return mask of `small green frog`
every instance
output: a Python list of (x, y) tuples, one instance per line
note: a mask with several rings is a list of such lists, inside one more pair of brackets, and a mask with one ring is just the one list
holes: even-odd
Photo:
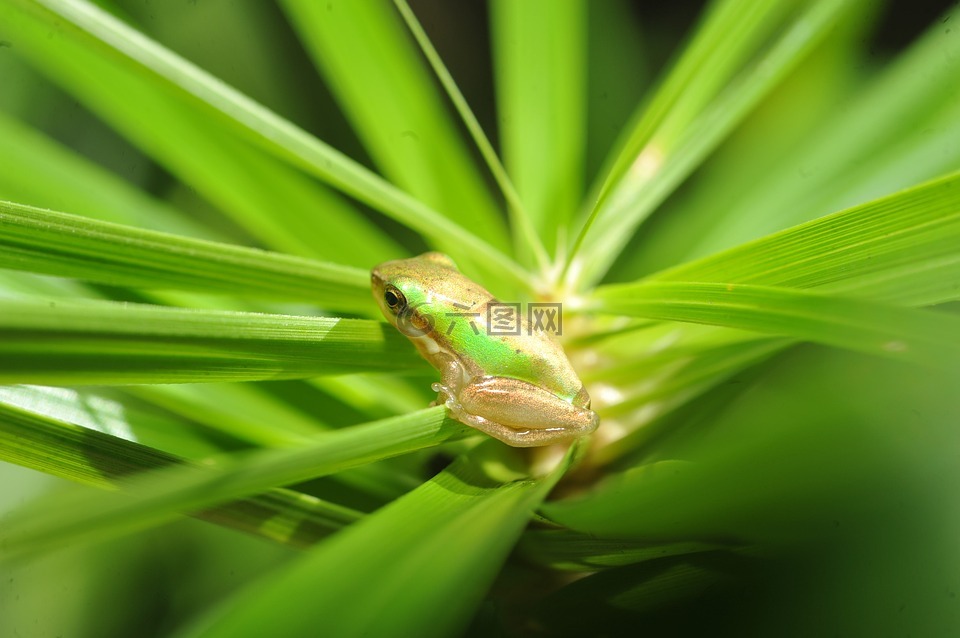
[(386, 319), (409, 338), (424, 358), (441, 373), (441, 382), (431, 386), (439, 394), (435, 404), (445, 403), (454, 418), (512, 446), (525, 447), (549, 445), (589, 434), (598, 427), (598, 415), (590, 409), (590, 398), (559, 345), (543, 330), (528, 331), (526, 322), (520, 321), (520, 334), (492, 334), (487, 331), (488, 305), (499, 303), (489, 292), (460, 273), (453, 261), (443, 253), (429, 252), (414, 258), (385, 262), (374, 268), (371, 274), (373, 294)]

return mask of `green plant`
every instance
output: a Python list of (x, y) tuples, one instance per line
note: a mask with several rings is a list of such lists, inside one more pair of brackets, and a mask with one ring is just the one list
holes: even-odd
[[(623, 58), (637, 47), (624, 4), (495, 0), (490, 7), (502, 164), (407, 3), (283, 0), (281, 7), (360, 141), (359, 162), (319, 139), (342, 135), (337, 113), (270, 74), (271, 65), (295, 66), (280, 34), (261, 48), (249, 37), (283, 28), (265, 4), (214, 6), (189, 2), (157, 17), (146, 4), (107, 12), (83, 0), (0, 0), (0, 105), (0, 287), (0, 451), (1, 460), (85, 484), (38, 497), (27, 487), (12, 493), (27, 503), (0, 518), (2, 633), (128, 635), (152, 616), (156, 635), (295, 635), (602, 634), (627, 629), (792, 634), (952, 633), (956, 628), (957, 448), (960, 263), (960, 112), (956, 92), (960, 39), (948, 12), (894, 61), (864, 69), (862, 43), (878, 6), (850, 0), (716, 0), (697, 22), (686, 45), (645, 95), (616, 141), (609, 139), (644, 71)], [(427, 246), (449, 252), (466, 272), (506, 300), (555, 299), (564, 302), (564, 342), (603, 419), (593, 439), (564, 451), (521, 452), (477, 436), (429, 405), (431, 373), (403, 337), (381, 323), (369, 295), (368, 268)], [(170, 173), (153, 192), (132, 185), (39, 132), (71, 112), (54, 83)], [(172, 52), (191, 46), (184, 23), (208, 28), (215, 16), (232, 38), (208, 60), (248, 84), (255, 101)], [(273, 541), (267, 543), (180, 519), (184, 513)], [(133, 151), (114, 140), (116, 170)], [(455, 111), (487, 166), (476, 163)], [(10, 481), (37, 481), (5, 465)], [(153, 29), (153, 40), (128, 24), (139, 20)], [(114, 139), (101, 129), (90, 153)], [(82, 148), (82, 126), (68, 134)]]

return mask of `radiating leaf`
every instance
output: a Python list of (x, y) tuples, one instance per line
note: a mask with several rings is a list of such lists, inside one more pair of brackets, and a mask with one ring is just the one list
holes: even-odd
[[(119, 223), (206, 239), (222, 239), (210, 229), (195, 222), (185, 215), (150, 197), (111, 173), (56, 143), (39, 132), (0, 112), (0, 139), (4, 139), (4, 153), (0, 154), (0, 199), (21, 202), (44, 208), (69, 211), (110, 222)], [(50, 188), (50, 183), (56, 183), (56, 188)]]
[(744, 283), (806, 288), (917, 305), (940, 303), (960, 298), (960, 174), (955, 174), (746, 243), (726, 251), (655, 274), (651, 280)]
[[(23, 401), (50, 401), (50, 392), (38, 392), (29, 388), (3, 388), (0, 404), (0, 459), (95, 487), (114, 489), (133, 474), (180, 465), (185, 462), (182, 458), (112, 434), (67, 422), (19, 405)], [(272, 489), (263, 494), (196, 513), (198, 517), (284, 543), (305, 546), (360, 518), (358, 513), (307, 495), (283, 489)], [(86, 418), (104, 419), (132, 430), (134, 426), (129, 424), (112, 409), (117, 406), (102, 401), (89, 401), (84, 404)], [(18, 550), (3, 545), (0, 540), (0, 558)], [(0, 539), (6, 538), (4, 531), (0, 531)]]
[(596, 295), (593, 308), (606, 312), (666, 320), (709, 324), (790, 337), (881, 356), (932, 365), (948, 365), (960, 359), (960, 318), (944, 313), (937, 313), (791, 289), (737, 284), (652, 282), (607, 287)]
[(844, 11), (854, 4), (847, 0), (819, 0), (813, 3), (757, 2), (750, 0), (730, 0), (716, 4), (683, 56), (630, 127), (615, 159), (601, 175), (604, 182), (590, 202), (593, 211), (586, 221), (566, 266), (568, 283), (575, 286), (594, 283), (602, 277), (639, 225), (740, 121), (834, 27)]
[(75, 384), (172, 383), (279, 379), (375, 370), (393, 370), (422, 364), (405, 338), (387, 324), (363, 320), (191, 310), (118, 303), (85, 303), (0, 300), (0, 383)]
[[(178, 465), (135, 476), (123, 482), (118, 493), (106, 493), (75, 490), (51, 495), (47, 501), (39, 500), (7, 519), (0, 533), (0, 557), (10, 558), (54, 548), (68, 542), (102, 539), (165, 522), (178, 515), (192, 512), (364, 464), (431, 446), (466, 434), (466, 426), (445, 418), (443, 409), (438, 407), (408, 415), (321, 434), (290, 448), (255, 451), (210, 459), (199, 465)], [(287, 532), (295, 532), (295, 524)]]
[(438, 79), (443, 86), (458, 112), (498, 185), (505, 199), (512, 226), (515, 252), (522, 263), (536, 264), (543, 270), (548, 269), (548, 258), (542, 242), (525, 207), (522, 202), (497, 153), (449, 71), (413, 12), (405, 0), (394, 0), (394, 3), (433, 69)]
[[(106, 69), (138, 69), (136, 76), (149, 92), (172, 93), (179, 100), (163, 107), (187, 109), (191, 113), (198, 110), (208, 117), (214, 112), (215, 129), (237, 133), (273, 155), (306, 171), (347, 194), (445, 245), (449, 242), (459, 246), (465, 257), (473, 256), (497, 267), (486, 267), (505, 281), (526, 286), (527, 282), (519, 266), (496, 248), (322, 142), (252, 100), (221, 83), (191, 64), (83, 0), (11, 0), (1, 6), (2, 14), (35, 43), (45, 43), (30, 50), (31, 56), (54, 55), (48, 62), (64, 82), (75, 75), (64, 71), (80, 59)], [(60, 47), (54, 48), (47, 37), (52, 30)], [(110, 95), (98, 94), (110, 105), (117, 101)], [(85, 80), (83, 88), (90, 90), (91, 80)], [(92, 77), (85, 73), (78, 78)]]
[(515, 469), (500, 467), (474, 453), (457, 461), (432, 480), (316, 548), (266, 582), (249, 588), (180, 636), (235, 636), (246, 627), (268, 625), (279, 635), (305, 635), (322, 626), (324, 635), (450, 636), (461, 631), (494, 578), (531, 513), (566, 468), (565, 462), (544, 479), (529, 479)]
[(537, 230), (550, 251), (556, 249), (556, 229), (565, 229), (581, 201), (583, 179), (586, 85), (586, 32), (587, 4), (579, 0), (558, 2), (498, 0), (490, 4), (495, 71), (504, 163)]
[(395, 9), (388, 0), (358, 2), (336, 0), (320, 3), (309, 0), (283, 0), (282, 5), (317, 67), (338, 100), (344, 112), (384, 175), (426, 204), (452, 220), (469, 220), (468, 230), (503, 250), (507, 245), (502, 219), (481, 175), (464, 145), (444, 103)]
[(715, 211), (710, 221), (695, 234), (697, 240), (685, 254), (688, 259), (702, 256), (848, 206), (885, 195), (960, 168), (960, 109), (951, 86), (960, 71), (960, 32), (947, 26), (960, 17), (955, 7), (933, 22), (924, 35), (866, 86), (860, 87), (834, 114), (811, 131), (803, 145), (788, 154), (784, 162), (740, 194), (738, 198)]
[(371, 310), (368, 273), (358, 269), (257, 250), (139, 229), (30, 207), (9, 202), (0, 202), (0, 266), (92, 281), (112, 285), (160, 289), (176, 289), (258, 296), (275, 299), (307, 300), (334, 310)]
[[(16, 41), (16, 52), (75, 95), (137, 145), (268, 246), (296, 254), (321, 257), (367, 268), (386, 258), (402, 254), (401, 249), (337, 195), (322, 188), (303, 175), (239, 139), (226, 118), (198, 105), (158, 78), (139, 71), (136, 64), (104, 47), (32, 0), (0, 2), (2, 23)], [(91, 19), (105, 29), (130, 36), (139, 44), (147, 39), (87, 2), (76, 0), (59, 6), (68, 14), (68, 8)], [(196, 72), (206, 88), (227, 90), (221, 83), (164, 50), (165, 54), (189, 67), (180, 74)]]

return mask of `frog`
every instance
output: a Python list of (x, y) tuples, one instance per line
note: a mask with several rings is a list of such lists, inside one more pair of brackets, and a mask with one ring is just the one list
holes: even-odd
[(569, 442), (592, 433), (598, 428), (599, 417), (591, 408), (590, 397), (559, 343), (546, 331), (539, 327), (532, 329), (522, 316), (516, 316), (514, 324), (509, 331), (489, 330), (488, 312), (505, 307), (487, 290), (460, 272), (453, 260), (443, 252), (429, 252), (415, 257), (384, 262), (371, 269), (371, 284), (373, 296), (385, 319), (409, 339), (422, 357), (440, 373), (440, 381), (430, 386), (438, 395), (432, 405), (445, 405), (453, 419), (514, 447), (536, 447)]

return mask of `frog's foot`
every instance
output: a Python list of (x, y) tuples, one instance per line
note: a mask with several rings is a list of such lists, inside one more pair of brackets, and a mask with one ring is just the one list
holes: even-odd
[[(446, 405), (452, 418), (489, 435), (509, 445), (516, 447), (532, 447), (549, 445), (568, 441), (593, 432), (597, 426), (596, 414), (558, 401), (553, 395), (549, 395), (550, 400), (535, 411), (550, 415), (551, 409), (561, 406), (563, 410), (574, 416), (585, 414), (591, 417), (586, 419), (579, 418), (555, 419), (559, 425), (553, 426), (540, 420), (534, 422), (534, 427), (523, 425), (512, 426), (472, 413), (470, 406), (476, 407), (476, 398), (493, 397), (495, 402), (503, 396), (497, 393), (489, 394), (481, 383), (463, 390), (463, 395), (472, 402), (465, 406), (449, 386), (439, 383), (433, 383), (431, 388), (439, 394), (433, 405)], [(518, 415), (522, 418), (530, 419), (526, 409), (522, 409)], [(526, 394), (545, 393), (535, 388), (530, 388)], [(506, 382), (514, 383), (514, 379)]]
[(534, 429), (516, 429), (479, 416), (462, 412), (453, 414), (454, 418), (499, 440), (513, 447), (534, 447), (543, 446), (570, 441), (582, 435), (582, 433), (561, 427)]

